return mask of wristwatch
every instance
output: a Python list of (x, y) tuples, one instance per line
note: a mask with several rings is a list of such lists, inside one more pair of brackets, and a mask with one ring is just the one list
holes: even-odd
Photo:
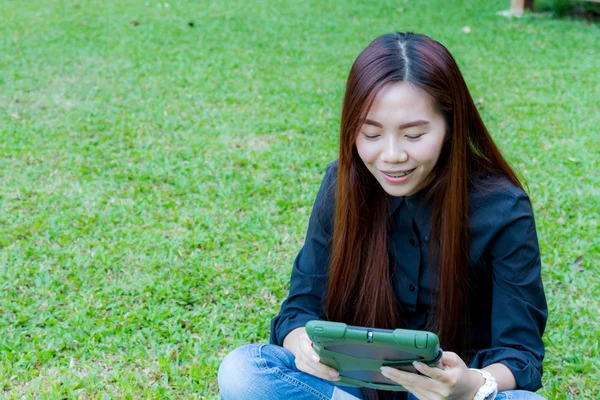
[(495, 378), (488, 372), (484, 370), (471, 368), (469, 369), (480, 373), (483, 377), (485, 382), (483, 386), (479, 390), (475, 396), (473, 400), (493, 400), (496, 396), (498, 392), (497, 384)]

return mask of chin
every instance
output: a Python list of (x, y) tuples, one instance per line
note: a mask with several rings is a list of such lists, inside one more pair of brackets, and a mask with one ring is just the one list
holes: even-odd
[(403, 197), (412, 195), (414, 193), (414, 189), (413, 187), (409, 188), (401, 188), (403, 189), (391, 187), (387, 185), (382, 185), (383, 188), (386, 193), (391, 196), (396, 197)]

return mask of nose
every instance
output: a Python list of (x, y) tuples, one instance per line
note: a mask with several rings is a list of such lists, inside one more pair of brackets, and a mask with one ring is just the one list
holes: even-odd
[(387, 136), (384, 140), (384, 146), (380, 154), (381, 161), (388, 163), (397, 163), (406, 162), (408, 159), (408, 155), (404, 148), (400, 140), (394, 137), (396, 135), (385, 135)]

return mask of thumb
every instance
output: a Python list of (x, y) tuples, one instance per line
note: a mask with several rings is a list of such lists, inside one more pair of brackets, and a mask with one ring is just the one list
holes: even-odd
[(453, 367), (460, 366), (464, 363), (462, 359), (456, 353), (452, 352), (443, 352), (442, 359), (442, 364), (449, 367)]

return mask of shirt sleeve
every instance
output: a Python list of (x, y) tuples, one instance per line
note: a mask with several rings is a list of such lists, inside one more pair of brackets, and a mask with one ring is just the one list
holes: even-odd
[(335, 184), (337, 177), (337, 165), (334, 163), (329, 165), (315, 201), (309, 221), (305, 242), (294, 262), (291, 275), (289, 295), (282, 305), (279, 313), (271, 322), (271, 328), (270, 343), (281, 346), (288, 333), (294, 329), (304, 326), (310, 320), (325, 318), (324, 301), (327, 285), (333, 227), (333, 217), (335, 206)]
[(541, 388), (542, 364), (544, 356), (544, 346), (542, 338), (548, 315), (546, 300), (541, 279), (541, 265), (538, 242), (533, 212), (528, 198), (524, 193), (511, 198), (510, 205), (501, 218), (502, 223), (497, 234), (490, 244), (490, 253), (493, 272), (491, 322), (491, 348), (479, 351), (472, 360), (471, 367), (480, 368), (496, 363), (501, 363), (507, 366), (514, 375), (518, 389), (533, 391)]

